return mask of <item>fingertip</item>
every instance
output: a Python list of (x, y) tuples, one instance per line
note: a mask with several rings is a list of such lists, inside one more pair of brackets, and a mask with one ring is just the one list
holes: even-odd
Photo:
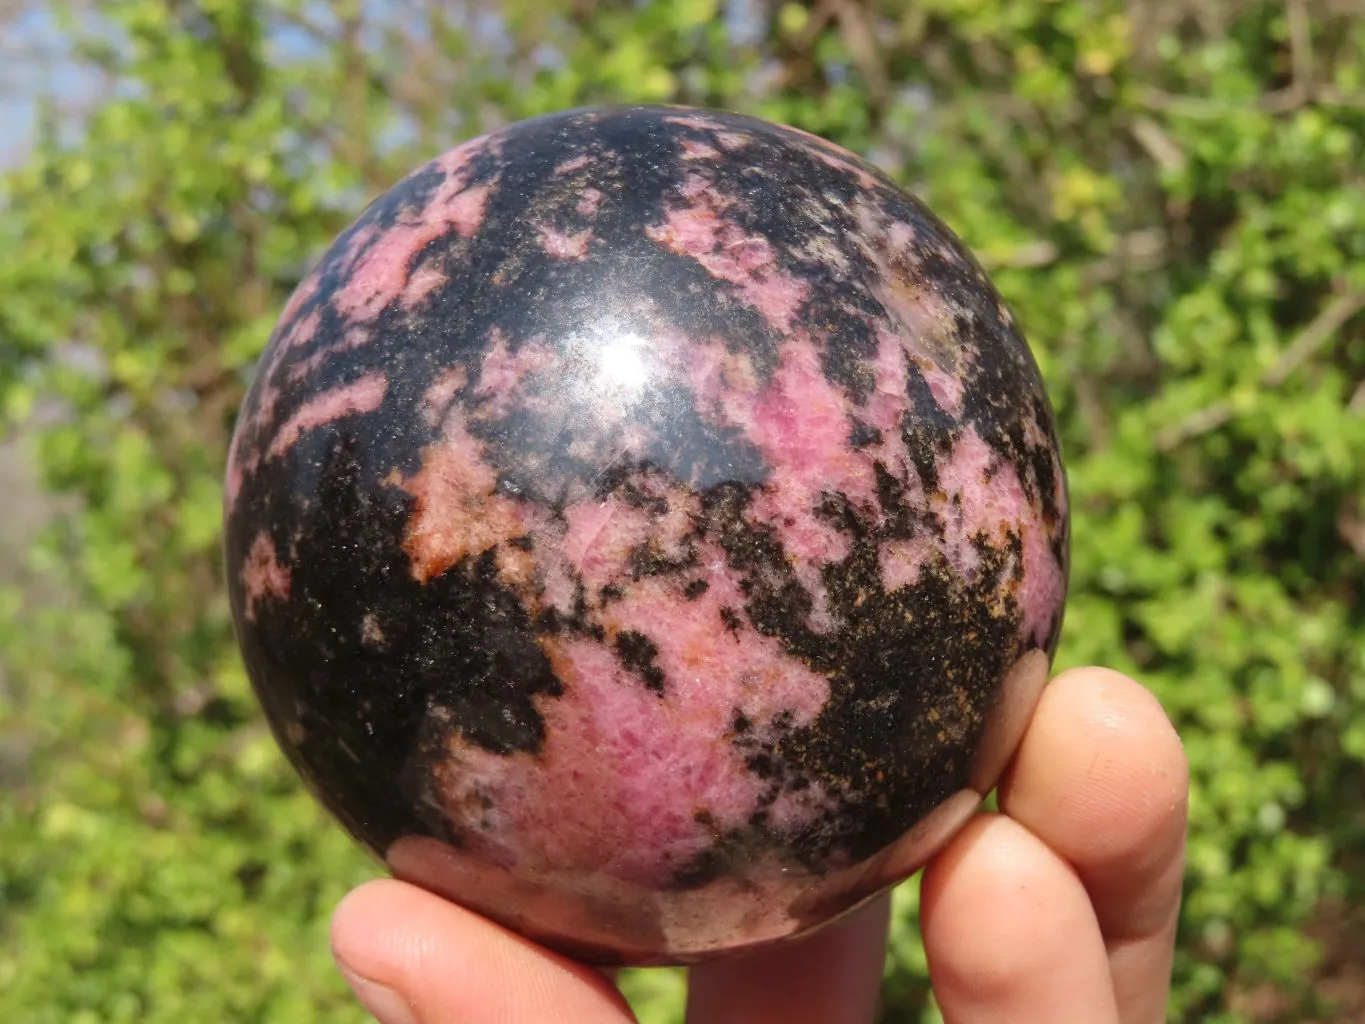
[(1172, 761), (1184, 761), (1183, 742), (1160, 701), (1150, 689), (1130, 676), (1112, 669), (1096, 666), (1084, 666), (1069, 669), (1059, 674), (1045, 692), (1044, 699), (1055, 708), (1069, 707), (1073, 715), (1113, 736), (1137, 739), (1147, 745), (1157, 744)]
[(346, 894), (334, 909), (330, 923), (330, 938), (333, 951), (339, 955), (343, 949), (350, 950), (353, 944), (364, 937), (368, 930), (367, 925), (372, 918), (371, 909), (377, 899), (382, 899), (382, 891), (395, 883), (389, 879), (378, 879), (362, 884)]
[(945, 1018), (961, 1024), (1001, 1020), (1098, 1023), (1117, 1019), (1104, 947), (1089, 899), (1070, 866), (1018, 823), (1002, 815), (982, 814), (972, 821), (924, 871), (921, 894), (922, 926), (933, 986)]
[(553, 1021), (574, 1024), (584, 1022), (625, 1024), (634, 1020), (622, 996), (600, 972), (537, 945), (441, 897), (406, 882), (384, 878), (360, 885), (340, 901), (331, 920), (330, 939), (334, 958), (363, 1003), (386, 1024), (392, 1021), (496, 1020), (510, 1024)]
[(1148, 739), (1160, 738), (1183, 757), (1183, 744), (1162, 704), (1151, 690), (1132, 677), (1112, 669), (1098, 666), (1083, 666), (1069, 669), (1059, 674), (1049, 688), (1057, 693), (1056, 699), (1078, 700), (1088, 706), (1091, 714), (1116, 720), (1122, 716), (1131, 720), (1130, 730), (1138, 731), (1149, 730)]
[(413, 959), (403, 951), (387, 948), (395, 939), (412, 933), (387, 927), (393, 910), (407, 901), (409, 885), (391, 879), (377, 879), (362, 884), (347, 894), (336, 907), (331, 918), (329, 937), (333, 956), (344, 970), (370, 980), (391, 983), (398, 979), (385, 979), (380, 976), (391, 973), (393, 965)]
[[(1032, 940), (1032, 925), (1045, 907), (1048, 915), (1064, 912), (1084, 917), (1083, 890), (1068, 866), (1017, 823), (1001, 815), (982, 812), (965, 827), (942, 854), (925, 868), (921, 892), (924, 938), (931, 950), (949, 951), (950, 955), (939, 957), (937, 985), (946, 983), (951, 987), (970, 985), (981, 995), (991, 999), (1051, 962), (1051, 952)], [(990, 936), (983, 934), (983, 923), (990, 922)]]
[(361, 1003), (382, 1024), (415, 1024), (419, 1019), (409, 998), (403, 991), (406, 979), (403, 971), (394, 969), (411, 959), (381, 945), (386, 939), (403, 934), (383, 927), (383, 907), (392, 904), (394, 882), (387, 878), (366, 883), (346, 895), (334, 910), (330, 924), (330, 946), (338, 969)]
[(1144, 877), (1160, 872), (1183, 845), (1189, 786), (1189, 768), (1182, 741), (1160, 702), (1148, 689), (1126, 675), (1104, 668), (1076, 668), (1060, 674), (1045, 691), (1015, 758), (1000, 785), (1001, 810), (1022, 823), (1078, 868), (1083, 876), (1116, 872)]
[(1179, 735), (1155, 695), (1131, 678), (1104, 668), (1082, 668), (1061, 674), (1046, 690), (1018, 752), (1000, 787), (1000, 808), (1072, 865), (1088, 892), (1108, 950), (1114, 988), (1124, 1022), (1161, 1020), (1167, 998), (1183, 880), (1188, 811), (1189, 767)]

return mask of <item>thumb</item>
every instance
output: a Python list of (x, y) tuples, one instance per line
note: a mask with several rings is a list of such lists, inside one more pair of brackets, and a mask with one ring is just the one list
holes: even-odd
[(331, 944), (337, 964), (363, 1004), (383, 1024), (455, 1024), (462, 1021), (508, 1024), (633, 1024), (634, 1019), (622, 996), (599, 971), (551, 952), (471, 912), (413, 885), (385, 878), (365, 884), (348, 895), (337, 908), (332, 921)]

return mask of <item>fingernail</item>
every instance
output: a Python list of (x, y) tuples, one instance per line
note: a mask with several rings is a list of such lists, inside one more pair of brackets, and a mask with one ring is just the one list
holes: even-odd
[(419, 1024), (418, 1019), (408, 1003), (399, 993), (388, 987), (366, 979), (344, 964), (338, 962), (339, 969), (363, 1005), (382, 1024)]

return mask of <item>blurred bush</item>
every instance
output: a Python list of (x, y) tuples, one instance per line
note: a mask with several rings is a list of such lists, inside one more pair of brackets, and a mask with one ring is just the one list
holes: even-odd
[[(1135, 674), (1155, 690), (1183, 731), (1194, 774), (1188, 875), (1172, 1021), (1330, 1018), (1311, 924), (1361, 893), (1365, 773), (1365, 22), (1347, 1), (820, 0), (811, 4), (696, 0), (424, 0), (415, 3), (285, 0), (125, 0), (92, 6), (65, 0), (45, 5), (100, 94), (86, 112), (46, 105), (35, 150), (0, 186), (0, 404), (6, 433), (22, 432), (59, 511), (18, 580), (0, 592), (0, 1019), (24, 1023), (361, 1020), (329, 962), (325, 920), (344, 890), (375, 872), (301, 791), (265, 731), (232, 646), (218, 546), (223, 457), (236, 404), (283, 301), (322, 248), (375, 193), (439, 150), (511, 119), (598, 101), (668, 101), (728, 107), (792, 123), (864, 152), (926, 199), (984, 258), (1035, 346), (1060, 415), (1075, 500), (1074, 578), (1061, 663), (1101, 662)], [(916, 924), (915, 889), (901, 888), (886, 988), (887, 1021), (935, 1021)], [(648, 1024), (679, 1019), (680, 975), (646, 972), (626, 981)]]

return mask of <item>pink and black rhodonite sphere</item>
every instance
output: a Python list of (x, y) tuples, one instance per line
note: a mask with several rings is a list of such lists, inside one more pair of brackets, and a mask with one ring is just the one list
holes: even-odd
[(249, 673), (282, 747), (320, 800), (395, 872), (568, 953), (601, 962), (676, 963), (791, 937), (838, 916), (912, 873), (980, 803), (1018, 741), (1057, 641), (1067, 575), (1068, 509), (1052, 414), (1031, 352), (981, 268), (933, 215), (858, 157), (808, 135), (732, 114), (640, 107), (569, 112), (518, 124), (441, 155), (376, 200), (300, 284), (284, 312), (241, 411), (226, 479), (227, 560), (234, 614)]

